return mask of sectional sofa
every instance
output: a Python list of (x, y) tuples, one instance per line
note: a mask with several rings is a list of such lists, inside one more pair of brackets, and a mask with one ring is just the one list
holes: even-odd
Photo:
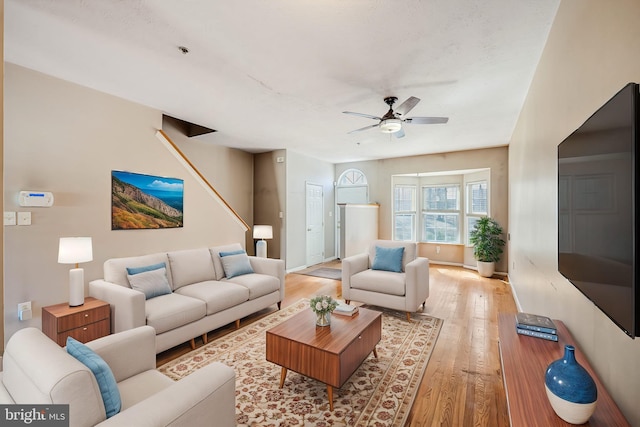
[(278, 309), (284, 297), (284, 261), (280, 260), (248, 256), (239, 243), (221, 246), (164, 252), (131, 257), (109, 259), (104, 264), (104, 278), (89, 282), (89, 295), (110, 303), (112, 311), (112, 332), (115, 333), (145, 325), (152, 326), (156, 332), (156, 354), (189, 340), (194, 348), (194, 338), (201, 336), (207, 342), (207, 332), (233, 322), (240, 327), (240, 319), (277, 303)]

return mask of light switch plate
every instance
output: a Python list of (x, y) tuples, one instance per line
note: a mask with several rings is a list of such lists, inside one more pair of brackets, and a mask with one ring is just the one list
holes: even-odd
[(9, 225), (16, 225), (16, 212), (4, 212), (4, 224), (5, 226)]
[(27, 211), (25, 212), (18, 212), (17, 224), (21, 226), (26, 226), (31, 225), (31, 212)]

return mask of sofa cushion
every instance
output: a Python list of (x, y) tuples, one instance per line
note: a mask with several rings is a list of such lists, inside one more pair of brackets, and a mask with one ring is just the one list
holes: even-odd
[(151, 396), (171, 386), (174, 382), (173, 380), (154, 369), (143, 372), (130, 377), (117, 384), (120, 391), (122, 403), (122, 410), (125, 410), (136, 404), (145, 400)]
[(397, 247), (404, 247), (402, 262), (402, 271), (405, 271), (406, 265), (410, 262), (416, 259), (417, 255), (417, 244), (413, 242), (391, 241), (389, 240), (376, 240), (370, 244), (368, 252), (369, 256), (369, 266), (372, 266), (376, 253), (376, 247), (392, 248)]
[(115, 258), (105, 261), (104, 266), (104, 279), (105, 281), (127, 287), (131, 287), (127, 277), (128, 273), (127, 268), (147, 267), (151, 265), (158, 264), (164, 262), (167, 268), (167, 275), (170, 285), (173, 286), (171, 276), (171, 271), (166, 253), (156, 253), (147, 255), (119, 258)]
[(110, 368), (104, 360), (90, 348), (71, 337), (67, 337), (66, 346), (67, 352), (81, 362), (91, 370), (95, 377), (100, 390), (105, 408), (107, 419), (120, 412), (121, 408), (121, 400), (120, 395), (114, 375)]
[(254, 273), (246, 252), (242, 251), (235, 251), (231, 252), (220, 252), (221, 261), (222, 263), (226, 278), (230, 279), (234, 277)]
[(210, 315), (238, 305), (248, 300), (250, 293), (247, 288), (230, 282), (206, 281), (183, 287), (175, 291), (176, 293), (188, 297), (200, 300), (206, 303), (206, 314)]
[(145, 299), (150, 299), (159, 296), (169, 294), (172, 292), (166, 275), (166, 267), (140, 272), (136, 274), (129, 274), (128, 277), (129, 282), (132, 288), (145, 294)]
[(206, 312), (206, 305), (204, 301), (185, 296), (175, 292), (147, 300), (145, 304), (145, 308), (147, 324), (156, 330), (156, 334), (160, 334), (198, 320), (204, 317)]
[(209, 280), (215, 280), (216, 274), (210, 252), (206, 247), (199, 249), (185, 250), (170, 252), (167, 254), (170, 263), (174, 289), (175, 290), (183, 286)]
[(402, 258), (403, 260), (404, 247), (397, 247), (393, 248), (389, 247), (380, 247), (376, 246), (375, 251), (375, 256), (371, 268), (374, 270), (380, 270), (394, 272), (398, 273), (403, 271)]
[(245, 275), (237, 276), (227, 281), (243, 286), (249, 290), (249, 299), (252, 300), (271, 293), (280, 289), (280, 282), (278, 278), (270, 275), (253, 273)]
[(223, 266), (221, 261), (220, 252), (230, 252), (234, 251), (243, 250), (243, 247), (238, 243), (234, 243), (232, 244), (224, 245), (210, 248), (211, 256), (214, 264), (215, 272), (215, 280), (221, 280), (225, 275)]
[(393, 272), (368, 269), (352, 276), (350, 280), (351, 288), (358, 289), (379, 293), (392, 295), (405, 296), (405, 273), (397, 273)]

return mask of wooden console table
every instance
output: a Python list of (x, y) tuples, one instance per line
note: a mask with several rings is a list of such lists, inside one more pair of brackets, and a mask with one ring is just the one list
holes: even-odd
[(574, 345), (576, 360), (592, 375), (597, 387), (597, 403), (595, 412), (585, 426), (613, 426), (622, 427), (630, 425), (621, 412), (573, 340), (565, 325), (560, 320), (555, 320), (559, 341), (555, 342), (517, 334), (515, 324), (515, 314), (500, 313), (499, 318), (499, 342), (501, 363), (511, 426), (535, 427), (572, 426), (556, 415), (547, 398), (545, 389), (544, 378), (547, 367), (553, 361), (563, 357), (565, 344)]

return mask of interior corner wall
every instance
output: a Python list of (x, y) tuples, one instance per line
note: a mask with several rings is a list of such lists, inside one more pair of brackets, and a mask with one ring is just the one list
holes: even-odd
[(287, 150), (286, 163), (286, 250), (285, 263), (287, 271), (306, 267), (306, 182), (323, 185), (324, 207), (324, 259), (328, 260), (336, 258), (335, 225), (335, 189), (334, 184), (335, 168), (333, 164), (309, 157)]
[[(253, 154), (248, 152), (223, 146), (224, 142), (224, 136), (216, 132), (194, 137), (188, 137), (175, 126), (175, 121), (164, 119), (163, 124), (163, 129), (171, 139), (212, 186), (238, 215), (250, 226), (254, 223), (253, 216), (254, 211), (253, 184)], [(254, 254), (254, 247), (251, 230), (246, 233), (245, 242), (247, 253)]]
[(640, 426), (640, 407), (637, 402), (640, 391), (640, 339), (633, 340), (626, 335), (557, 271), (557, 146), (561, 142), (628, 82), (640, 82), (640, 24), (640, 2), (633, 0), (606, 2), (595, 0), (561, 2), (512, 139), (509, 152), (510, 186), (510, 280), (521, 308), (525, 311), (546, 315), (564, 322), (631, 425)]
[[(490, 168), (490, 195), (491, 215), (502, 227), (506, 234), (509, 230), (508, 215), (508, 181), (509, 177), (508, 158), (508, 146), (484, 149), (386, 159), (336, 164), (336, 179), (346, 170), (352, 168), (361, 170), (366, 176), (369, 186), (369, 198), (372, 203), (379, 203), (379, 239), (391, 239), (393, 222), (393, 198), (392, 175), (468, 170)], [(461, 251), (443, 250), (443, 259), (439, 261), (449, 262), (452, 257), (459, 257)], [(496, 271), (507, 271), (508, 261), (506, 250), (496, 267)], [(466, 263), (468, 259), (473, 259), (472, 248), (465, 245), (460, 262)], [(431, 256), (436, 256), (433, 252), (429, 252)], [(428, 252), (421, 250), (421, 254)], [(438, 257), (433, 259), (438, 262)]]
[[(219, 202), (211, 197), (155, 135), (162, 123), (162, 115), (160, 111), (45, 75), (13, 64), (5, 63), (4, 112), (4, 209), (8, 211), (31, 211), (32, 226), (8, 226), (4, 227), (5, 297), (4, 316), (6, 341), (16, 330), (29, 326), (41, 328), (41, 307), (68, 301), (68, 277), (70, 265), (57, 264), (58, 240), (64, 236), (90, 236), (93, 240), (93, 261), (81, 264), (85, 272), (85, 282), (102, 277), (104, 260), (111, 258), (245, 241), (245, 229)], [(111, 170), (119, 170), (184, 179), (184, 227), (176, 229), (111, 231)], [(56, 200), (51, 208), (26, 208), (18, 206), (17, 195), (20, 190), (52, 191)], [(24, 301), (33, 301), (33, 320), (19, 322), (17, 315), (17, 304)]]
[(271, 152), (254, 154), (254, 224), (269, 225), (273, 226), (273, 239), (267, 242), (267, 254), (268, 258), (284, 259), (285, 211), (286, 184), (285, 180), (286, 172), (285, 166), (286, 162), (286, 150), (277, 150)]

